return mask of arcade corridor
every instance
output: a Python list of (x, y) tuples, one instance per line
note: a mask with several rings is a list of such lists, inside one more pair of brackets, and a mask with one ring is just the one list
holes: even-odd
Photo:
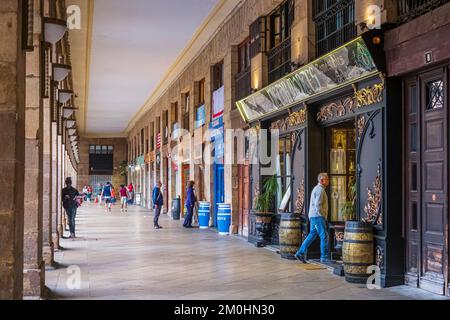
[[(0, 186), (0, 300), (131, 299), (193, 300), (302, 299), (388, 299), (450, 299), (450, 151), (450, 0), (0, 0)], [(106, 213), (96, 202), (113, 204), (112, 213)], [(128, 215), (120, 211), (120, 204), (131, 206)], [(375, 284), (378, 289), (370, 290), (365, 283)]]
[[(364, 286), (350, 284), (323, 268), (308, 270), (298, 262), (281, 259), (278, 254), (267, 249), (257, 248), (241, 238), (234, 236), (219, 236), (217, 232), (197, 229), (186, 230), (181, 227), (181, 222), (170, 220), (165, 216), (160, 220), (165, 229), (153, 230), (152, 217), (147, 211), (134, 207), (126, 214), (120, 213), (119, 208), (115, 208), (110, 216), (95, 204), (86, 204), (78, 212), (78, 240), (62, 239), (61, 244), (65, 249), (55, 252), (55, 259), (59, 265), (55, 270), (46, 269), (46, 286), (51, 290), (50, 299), (110, 299), (205, 300), (229, 299), (234, 300), (265, 299), (284, 300), (313, 299), (443, 299), (446, 298), (406, 286), (377, 290), (369, 290)], [(71, 275), (67, 271), (70, 266), (80, 266), (81, 284), (80, 289), (68, 289), (67, 280)]]

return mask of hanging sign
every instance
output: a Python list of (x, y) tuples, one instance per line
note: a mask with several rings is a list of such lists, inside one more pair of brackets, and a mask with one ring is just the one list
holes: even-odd
[(245, 121), (251, 122), (271, 113), (282, 110), (305, 101), (316, 95), (325, 93), (333, 90), (341, 86), (355, 82), (372, 75), (378, 72), (374, 61), (362, 37), (359, 37), (354, 40), (318, 59), (300, 68), (294, 72), (240, 101), (236, 103)]

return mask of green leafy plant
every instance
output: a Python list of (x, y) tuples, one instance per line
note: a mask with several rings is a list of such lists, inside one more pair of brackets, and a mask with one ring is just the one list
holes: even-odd
[(263, 192), (259, 195), (257, 196), (255, 209), (259, 212), (269, 212), (274, 202), (278, 187), (277, 177), (275, 175), (271, 177), (267, 179), (266, 179), (263, 185)]
[(128, 166), (127, 161), (122, 161), (119, 166), (119, 170), (120, 174), (121, 175), (125, 177), (127, 176), (128, 172)]
[(353, 183), (350, 185), (349, 192), (349, 197), (347, 197), (351, 200), (344, 202), (344, 203), (341, 208), (341, 214), (345, 222), (346, 221), (351, 221), (356, 219), (356, 185), (357, 184)]

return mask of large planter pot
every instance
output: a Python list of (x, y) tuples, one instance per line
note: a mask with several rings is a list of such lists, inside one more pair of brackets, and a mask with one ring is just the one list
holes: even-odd
[(295, 214), (291, 213), (283, 213), (281, 216), (281, 220), (279, 230), (280, 254), (282, 258), (286, 259), (295, 260), (295, 254), (298, 250), (302, 239), (301, 234), (301, 221), (299, 216)]
[(367, 272), (368, 267), (374, 264), (374, 253), (373, 232), (373, 228), (371, 224), (357, 221), (347, 221), (345, 227), (343, 246), (342, 252), (343, 254), (344, 269), (346, 281), (352, 283), (366, 283), (369, 276)]
[(255, 219), (255, 224), (256, 234), (258, 241), (254, 244), (258, 247), (261, 247), (266, 245), (270, 242), (270, 238), (272, 226), (271, 225), (274, 214), (270, 212), (256, 212), (254, 213)]

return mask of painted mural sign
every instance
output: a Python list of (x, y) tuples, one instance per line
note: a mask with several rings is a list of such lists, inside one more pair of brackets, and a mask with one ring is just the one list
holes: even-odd
[(266, 115), (305, 101), (313, 96), (327, 92), (347, 83), (355, 82), (363, 78), (371, 75), (377, 72), (375, 64), (366, 45), (361, 37), (352, 41), (320, 58), (300, 68), (296, 71), (242, 100), (236, 103), (246, 121), (250, 122), (258, 119)]

